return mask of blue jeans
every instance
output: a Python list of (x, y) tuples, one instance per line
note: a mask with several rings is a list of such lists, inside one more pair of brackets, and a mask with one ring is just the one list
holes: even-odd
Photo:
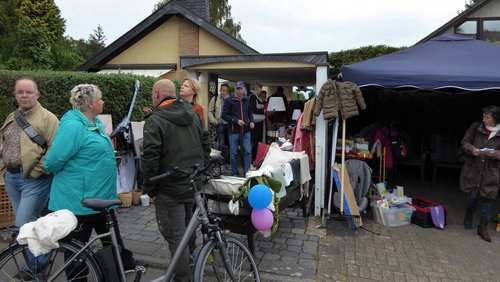
[(224, 162), (228, 160), (227, 151), (225, 147), (225, 141), (227, 134), (227, 124), (223, 124), (221, 123), (216, 126), (217, 142), (217, 150), (219, 150), (224, 158)]
[(228, 137), (229, 137), (230, 149), (230, 160), (232, 176), (239, 176), (237, 161), (238, 159), (238, 147), (241, 142), (243, 153), (243, 175), (250, 169), (251, 159), (251, 132), (247, 132), (242, 134), (238, 133), (234, 134), (235, 133), (230, 133)]
[[(36, 179), (24, 177), (22, 172), (20, 173), (14, 174), (6, 172), (4, 177), (5, 187), (7, 193), (12, 204), (15, 216), (15, 226), (20, 227), (25, 224), (37, 220), (40, 216), (40, 214), (46, 205), (49, 197), (53, 175), (43, 175)], [(28, 266), (33, 270), (38, 267), (43, 267), (46, 263), (50, 255), (50, 253), (46, 255), (42, 255), (36, 258), (34, 256), (28, 249), (27, 251), (27, 255), (29, 259)], [(25, 268), (26, 266), (21, 267)]]
[(478, 189), (475, 189), (468, 193), (467, 202), (467, 204), (468, 208), (473, 210), (477, 207), (479, 200), (481, 203), (480, 214), (480, 218), (485, 218), (489, 219), (491, 215), (491, 212), (494, 201), (493, 199), (485, 198), (480, 196), (479, 191)]
[(30, 178), (25, 178), (22, 173), (12, 174), (6, 171), (5, 178), (5, 188), (12, 204), (15, 216), (15, 226), (20, 227), (26, 223), (37, 220), (40, 216), (41, 212), (46, 205), (49, 197), (51, 184), (53, 177), (52, 175), (43, 175), (36, 179)]

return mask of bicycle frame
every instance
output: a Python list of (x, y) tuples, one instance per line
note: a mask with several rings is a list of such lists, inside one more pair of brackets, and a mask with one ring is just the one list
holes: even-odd
[(51, 282), (55, 280), (66, 268), (73, 260), (79, 256), (84, 252), (89, 250), (95, 241), (100, 239), (110, 237), (112, 245), (114, 249), (114, 257), (118, 264), (120, 276), (121, 281), (126, 282), (126, 279), (124, 271), (123, 264), (121, 259), (119, 245), (117, 239), (115, 230), (111, 219), (108, 219), (109, 213), (107, 216), (107, 223), (112, 222), (108, 229), (108, 232), (99, 234), (94, 237), (88, 242), (75, 254), (68, 259), (61, 268), (58, 269), (55, 274), (50, 277), (47, 282)]
[(174, 275), (175, 267), (180, 259), (185, 249), (188, 245), (191, 235), (195, 233), (197, 228), (201, 224), (208, 225), (209, 221), (206, 210), (203, 204), (203, 200), (200, 192), (195, 189), (194, 199), (197, 207), (194, 212), (183, 236), (177, 249), (172, 257), (171, 261), (168, 265), (164, 275), (160, 276), (152, 282), (170, 281)]

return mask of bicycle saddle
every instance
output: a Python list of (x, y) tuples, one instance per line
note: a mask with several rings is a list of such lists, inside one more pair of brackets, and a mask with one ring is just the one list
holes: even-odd
[(98, 211), (104, 210), (112, 206), (117, 205), (121, 205), (121, 200), (115, 199), (117, 200), (107, 200), (95, 198), (89, 198), (82, 200), (81, 204), (85, 207)]

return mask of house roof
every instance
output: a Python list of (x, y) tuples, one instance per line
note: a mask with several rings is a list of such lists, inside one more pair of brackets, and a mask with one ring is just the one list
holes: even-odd
[(259, 54), (257, 51), (216, 27), (209, 22), (179, 4), (175, 1), (171, 1), (164, 6), (153, 13), (107, 47), (99, 53), (76, 69), (78, 71), (97, 71), (101, 70), (102, 66), (116, 56), (126, 50), (159, 26), (174, 16), (181, 15), (221, 40), (244, 54)]
[(437, 36), (442, 35), (445, 31), (455, 27), (456, 25), (460, 24), (466, 20), (469, 16), (483, 7), (487, 4), (493, 0), (484, 0), (479, 2), (478, 2), (471, 6), (467, 9), (437, 29), (433, 32), (422, 39), (415, 44), (417, 44), (425, 42)]
[(269, 86), (308, 85), (316, 85), (317, 66), (328, 66), (328, 52), (323, 51), (320, 52), (284, 53), (262, 54), (223, 55), (215, 56), (182, 56), (180, 59), (181, 68), (188, 70), (202, 70), (215, 74), (220, 78), (232, 81), (237, 81), (241, 80), (250, 83), (258, 82)]

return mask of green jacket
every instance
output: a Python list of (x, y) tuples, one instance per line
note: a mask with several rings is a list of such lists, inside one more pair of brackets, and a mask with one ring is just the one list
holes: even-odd
[[(21, 160), (24, 174), (26, 177), (37, 178), (43, 174), (46, 174), (43, 168), (43, 164), (47, 150), (43, 148), (30, 139), (28, 135), (23, 130), (20, 137), (21, 147)], [(51, 144), (58, 127), (59, 121), (55, 115), (37, 103), (32, 109), (24, 113), (26, 119), (37, 132), (40, 136), (44, 138), (47, 143), (47, 148), (49, 148)], [(6, 126), (12, 122), (15, 122), (14, 114), (13, 112), (8, 115), (3, 125), (0, 129), (0, 170), (3, 170), (4, 166), (1, 160), (1, 155), (3, 144), (3, 133)]]
[(104, 130), (104, 124), (95, 116), (93, 125), (84, 114), (76, 109), (69, 111), (62, 117), (60, 126), (55, 136), (44, 165), (47, 171), (55, 174), (51, 188), (49, 209), (53, 211), (68, 209), (76, 215), (82, 215), (95, 214), (96, 212), (82, 206), (81, 201), (86, 198), (117, 199), (116, 181), (117, 177), (117, 169), (114, 151), (112, 143)]
[(144, 126), (143, 145), (143, 150), (141, 160), (141, 168), (143, 172), (143, 176), (144, 184), (142, 188), (145, 192), (151, 196), (161, 193), (165, 193), (170, 197), (182, 200), (192, 198), (194, 192), (187, 178), (174, 181), (170, 180), (165, 180), (153, 183), (148, 180), (152, 177), (171, 170), (177, 167), (182, 170), (191, 171), (192, 165), (198, 165), (203, 166), (208, 165), (210, 150), (210, 144), (208, 132), (204, 130), (202, 122), (198, 115), (194, 112), (190, 103), (183, 100), (176, 100), (173, 98), (166, 98), (159, 106), (155, 108), (151, 114), (147, 119)]

